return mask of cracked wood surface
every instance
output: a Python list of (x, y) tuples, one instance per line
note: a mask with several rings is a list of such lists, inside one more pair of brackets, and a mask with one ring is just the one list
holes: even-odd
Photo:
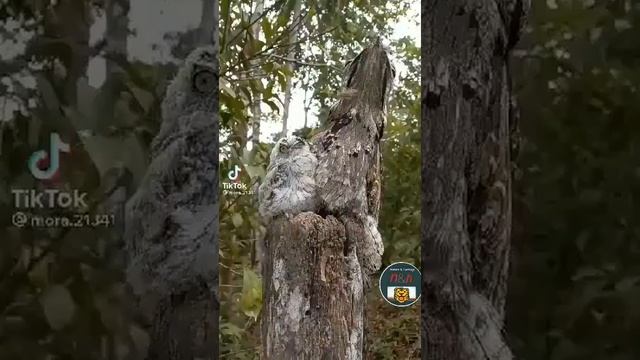
[(278, 218), (270, 225), (266, 243), (267, 257), (273, 260), (265, 262), (263, 271), (264, 297), (262, 320), (262, 358), (284, 360), (348, 359), (361, 359), (363, 327), (362, 308), (364, 304), (361, 275), (354, 247), (346, 248), (345, 227), (339, 220), (332, 216), (324, 218), (311, 212), (304, 212), (291, 219)]

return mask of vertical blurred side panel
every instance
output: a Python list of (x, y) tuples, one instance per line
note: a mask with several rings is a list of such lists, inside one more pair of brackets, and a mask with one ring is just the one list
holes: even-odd
[(145, 359), (171, 360), (184, 359), (218, 359), (218, 321), (219, 308), (218, 285), (218, 169), (219, 165), (218, 122), (218, 78), (219, 70), (217, 32), (218, 0), (202, 0), (202, 12), (199, 26), (180, 38), (177, 49), (185, 54), (174, 76), (170, 81), (162, 99), (160, 127), (150, 146), (150, 163), (136, 191), (127, 203), (125, 238), (127, 250), (127, 280), (135, 297), (138, 315), (146, 325), (149, 341)]
[(531, 1), (525, 0), (497, 0), (493, 2), (480, 2), (467, 0), (439, 1), (429, 0), (422, 3), (423, 48), (422, 53), (422, 194), (423, 335), (423, 359), (435, 360), (482, 359), (513, 359), (512, 354), (504, 333), (507, 284), (511, 237), (512, 161), (511, 157), (512, 127), (514, 123), (513, 98), (508, 60), (513, 47), (517, 42)]
[[(219, 328), (220, 308), (219, 275), (219, 268), (216, 269), (216, 273), (214, 286), (215, 288), (215, 302), (214, 313), (215, 321), (213, 334), (214, 340), (214, 354), (218, 359), (219, 355)], [(213, 40), (216, 51), (216, 69), (219, 79), (220, 70), (219, 55), (220, 51), (219, 40), (219, 0), (214, 0), (213, 33)], [(215, 219), (215, 228), (214, 237), (216, 244), (214, 256), (215, 260), (214, 264), (218, 267), (219, 261), (219, 218), (219, 208), (220, 200), (216, 199), (216, 211), (217, 215)], [(214, 180), (216, 188), (214, 193), (219, 194), (218, 185), (220, 184), (219, 177), (219, 135), (215, 143), (216, 149), (215, 154), (216, 170)], [(218, 96), (219, 92), (219, 81), (216, 80), (215, 112), (214, 125), (217, 133), (219, 134), (219, 100)]]
[[(215, 59), (216, 79), (215, 84), (216, 90), (214, 98), (215, 105), (213, 123), (216, 132), (215, 151), (214, 159), (215, 163), (215, 169), (213, 182), (215, 187), (214, 192), (218, 197), (220, 193), (218, 187), (220, 183), (219, 178), (219, 98), (219, 76), (220, 72), (219, 55), (220, 50), (218, 26), (219, 22), (219, 0), (212, 0), (213, 4), (213, 12), (212, 41), (214, 44), (216, 56)], [(216, 215), (214, 219), (214, 232), (215, 250), (213, 255), (215, 267), (215, 276), (213, 284), (214, 292), (214, 308), (213, 312), (214, 322), (212, 326), (213, 331), (211, 333), (213, 340), (214, 348), (212, 354), (216, 359), (219, 358), (219, 328), (220, 306), (219, 283), (219, 233), (219, 198), (217, 197), (215, 203)]]

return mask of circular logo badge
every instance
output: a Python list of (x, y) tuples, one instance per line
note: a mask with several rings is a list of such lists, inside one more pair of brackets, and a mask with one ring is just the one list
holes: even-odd
[(417, 302), (421, 295), (421, 273), (414, 265), (403, 262), (398, 262), (390, 265), (383, 271), (379, 279), (379, 287), (382, 297), (390, 304), (397, 307), (407, 307), (412, 305)]

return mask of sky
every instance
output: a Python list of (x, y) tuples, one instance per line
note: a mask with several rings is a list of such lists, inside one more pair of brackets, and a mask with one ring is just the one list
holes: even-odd
[[(162, 62), (172, 59), (170, 53), (170, 44), (163, 38), (166, 33), (197, 28), (201, 20), (202, 0), (131, 0), (129, 16), (130, 22), (129, 26), (134, 35), (128, 37), (127, 49), (130, 59), (140, 60), (147, 63)], [(88, 76), (89, 84), (98, 88), (103, 82), (106, 74), (106, 64), (104, 58), (96, 57), (89, 63)], [(106, 20), (103, 16), (96, 18), (91, 29), (90, 43), (94, 43), (103, 38), (106, 27)]]
[[(170, 44), (163, 38), (166, 33), (174, 31), (184, 31), (198, 26), (201, 18), (202, 0), (183, 0), (179, 1), (165, 0), (132, 0), (129, 16), (130, 20), (130, 29), (134, 32), (128, 38), (128, 50), (130, 58), (149, 63), (170, 59), (169, 50)], [(420, 9), (420, 2), (414, 2), (411, 8), (411, 14), (392, 26), (394, 30), (394, 38), (411, 36), (420, 42), (420, 26), (414, 19), (419, 19)], [(294, 89), (290, 107), (289, 128), (290, 132), (302, 127), (304, 123), (304, 91), (300, 89)], [(15, 40), (0, 39), (0, 48), (3, 60), (14, 56), (24, 51), (24, 45), (34, 33), (20, 33)], [(87, 73), (89, 84), (98, 88), (104, 81), (106, 72), (105, 60), (99, 56), (91, 60)], [(105, 18), (97, 15), (91, 30), (90, 43), (94, 43), (103, 37), (106, 26)], [(0, 96), (0, 120), (10, 120), (12, 111), (22, 106)], [(261, 141), (268, 141), (273, 135), (281, 130), (281, 123), (265, 122), (262, 126)], [(308, 117), (310, 127), (317, 123), (315, 113), (317, 109), (312, 108)], [(35, 82), (28, 78), (20, 77), (20, 81), (35, 86)], [(401, 65), (396, 64), (399, 73), (403, 72)], [(8, 79), (0, 79), (1, 83), (8, 83)], [(272, 111), (268, 106), (263, 111)], [(16, 25), (4, 24), (8, 27)]]
[[(163, 38), (167, 32), (187, 30), (198, 26), (201, 18), (202, 0), (131, 0), (129, 17), (130, 21), (130, 29), (135, 33), (128, 38), (128, 51), (131, 58), (150, 63), (170, 59), (169, 50), (170, 45)], [(20, 26), (19, 22), (10, 20), (0, 25), (4, 29), (17, 32), (13, 39), (0, 36), (0, 60), (6, 61), (24, 53), (26, 44), (36, 33), (26, 32)], [(25, 115), (29, 107), (35, 106), (34, 101), (24, 102), (8, 97), (0, 96), (0, 121), (12, 120), (14, 111), (19, 110)], [(89, 84), (98, 88), (104, 81), (106, 74), (106, 64), (103, 57), (95, 57), (90, 62), (87, 74)], [(106, 18), (94, 13), (95, 19), (91, 31), (90, 43), (94, 44), (103, 37), (106, 26)], [(35, 88), (35, 82), (32, 76), (24, 74), (17, 74), (12, 77), (27, 88)], [(8, 87), (9, 91), (14, 90), (10, 80), (6, 77), (0, 79), (0, 83)]]

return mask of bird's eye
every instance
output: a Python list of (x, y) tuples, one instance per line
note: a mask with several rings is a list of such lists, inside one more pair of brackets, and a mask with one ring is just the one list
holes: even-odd
[(284, 143), (280, 143), (279, 146), (279, 151), (282, 152), (287, 152), (288, 150), (288, 146)]
[(192, 80), (194, 90), (203, 93), (212, 92), (215, 87), (215, 75), (212, 71), (206, 70), (200, 70), (195, 73)]

